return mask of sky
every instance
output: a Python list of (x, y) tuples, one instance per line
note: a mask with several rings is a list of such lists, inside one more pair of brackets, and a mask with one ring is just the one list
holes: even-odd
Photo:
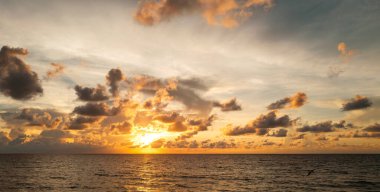
[(380, 2), (373, 0), (290, 1), (276, 0), (157, 0), (128, 1), (72, 0), (67, 1), (49, 0), (0, 0), (0, 123), (0, 153), (380, 153), (380, 98), (379, 85), (380, 35)]

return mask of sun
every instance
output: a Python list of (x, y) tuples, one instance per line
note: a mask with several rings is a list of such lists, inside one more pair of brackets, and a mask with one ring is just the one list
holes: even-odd
[(139, 127), (135, 128), (131, 135), (133, 136), (132, 140), (133, 144), (138, 146), (141, 147), (146, 147), (148, 146), (155, 141), (159, 140), (159, 139), (171, 137), (175, 136), (178, 134), (168, 132), (161, 129), (156, 128), (152, 127)]

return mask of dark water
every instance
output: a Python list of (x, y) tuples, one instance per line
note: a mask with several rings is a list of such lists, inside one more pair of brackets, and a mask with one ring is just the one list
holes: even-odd
[[(380, 155), (0, 155), (0, 191), (380, 191)], [(306, 175), (310, 169), (315, 169), (314, 174)]]

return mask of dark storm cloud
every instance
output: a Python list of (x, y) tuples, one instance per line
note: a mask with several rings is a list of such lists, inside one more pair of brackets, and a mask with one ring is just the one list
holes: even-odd
[(106, 75), (107, 82), (110, 87), (110, 89), (109, 90), (112, 95), (112, 96), (117, 97), (119, 93), (119, 82), (124, 79), (124, 76), (121, 70), (119, 69), (111, 69), (108, 73), (107, 77)]
[(333, 123), (332, 121), (328, 121), (322, 122), (312, 125), (305, 125), (297, 129), (298, 132), (310, 132), (314, 133), (329, 132), (333, 132), (337, 129), (336, 128), (340, 129), (345, 128), (351, 128), (354, 126), (350, 123), (346, 123), (344, 120), (337, 123)]
[(38, 77), (37, 73), (31, 70), (30, 66), (25, 63), (20, 57), (28, 54), (28, 50), (21, 48), (11, 48), (7, 46), (3, 46), (0, 52), (0, 90), (5, 96), (9, 96), (17, 100), (27, 100), (32, 98), (38, 95), (42, 95), (43, 91), (40, 81)]
[(276, 111), (272, 111), (264, 115), (261, 115), (243, 127), (238, 126), (234, 127), (229, 127), (225, 132), (226, 135), (233, 136), (248, 134), (264, 135), (268, 133), (270, 128), (283, 127), (288, 127), (294, 125), (297, 120), (298, 119), (291, 120), (288, 115), (284, 115), (280, 117), (277, 117)]
[(109, 99), (109, 98), (106, 92), (106, 88), (105, 87), (101, 85), (97, 85), (97, 87), (95, 88), (84, 87), (77, 85), (76, 85), (74, 89), (75, 89), (77, 95), (79, 100), (86, 101), (103, 101)]
[(367, 108), (371, 106), (372, 106), (372, 102), (366, 97), (358, 95), (356, 97), (351, 99), (347, 102), (342, 105), (342, 111), (347, 111), (363, 109)]
[(380, 124), (376, 123), (373, 125), (368, 126), (362, 130), (365, 130), (363, 131), (372, 132), (380, 132)]
[(225, 112), (232, 111), (238, 111), (242, 110), (242, 109), (241, 105), (237, 103), (236, 98), (234, 98), (228, 101), (223, 102), (219, 102), (217, 101), (213, 102), (213, 106), (215, 107), (219, 107), (221, 110), (221, 111)]
[(120, 110), (119, 108), (110, 108), (107, 104), (103, 103), (88, 103), (82, 106), (78, 106), (74, 108), (73, 113), (80, 114), (78, 115), (93, 116), (112, 116), (117, 114)]
[(305, 93), (299, 92), (294, 95), (290, 97), (287, 97), (283, 99), (277, 101), (273, 103), (268, 106), (267, 107), (268, 110), (272, 110), (288, 108), (298, 108), (304, 105), (307, 100), (307, 97)]

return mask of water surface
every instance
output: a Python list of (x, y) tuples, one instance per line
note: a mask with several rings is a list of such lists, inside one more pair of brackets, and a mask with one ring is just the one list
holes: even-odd
[[(0, 155), (0, 191), (380, 191), (380, 155)], [(308, 171), (314, 169), (314, 172), (307, 176)]]

